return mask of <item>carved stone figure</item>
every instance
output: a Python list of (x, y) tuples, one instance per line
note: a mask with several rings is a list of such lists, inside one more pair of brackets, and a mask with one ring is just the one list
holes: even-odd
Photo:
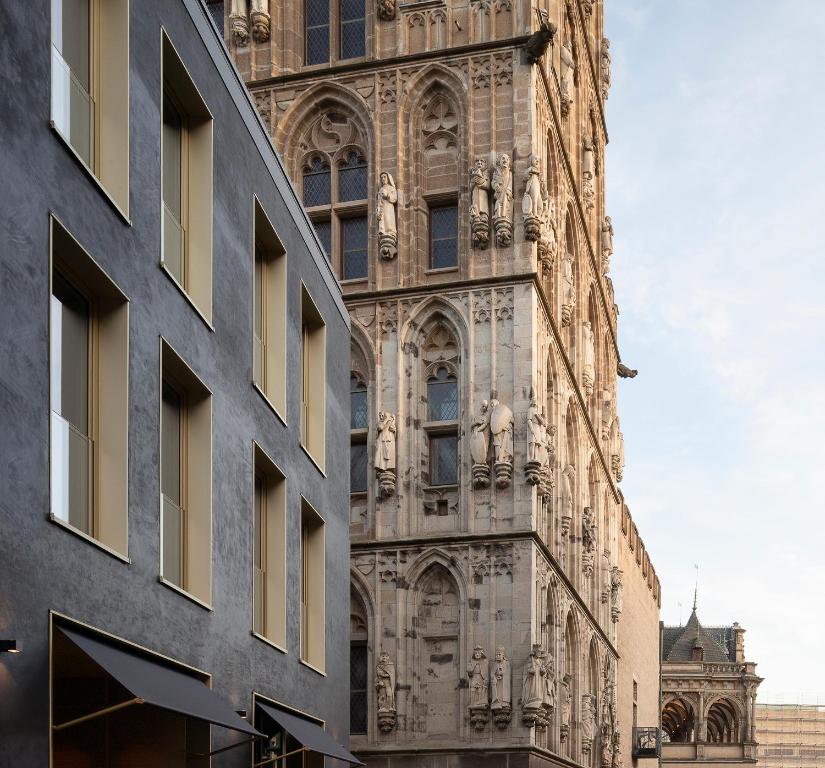
[(565, 39), (560, 50), (560, 81), (561, 103), (561, 111), (563, 116), (567, 116), (573, 101), (573, 94), (575, 86), (575, 71), (576, 65), (572, 45), (570, 39)]
[(551, 717), (556, 710), (557, 702), (557, 687), (555, 675), (553, 656), (547, 651), (544, 656), (543, 676), (544, 690), (543, 707), (545, 711), (545, 720), (549, 724)]
[(602, 251), (601, 260), (602, 273), (606, 275), (609, 271), (610, 267), (610, 258), (613, 252), (613, 237), (614, 231), (611, 219), (608, 215), (604, 219), (601, 230), (602, 239), (601, 240), (601, 247)]
[(608, 724), (603, 722), (601, 726), (600, 751), (600, 764), (601, 768), (611, 768), (613, 756), (613, 734)]
[(229, 28), (230, 34), (237, 46), (242, 46), (247, 44), (249, 35), (249, 24), (247, 0), (231, 0), (229, 19)]
[(546, 503), (549, 503), (552, 496), (552, 492), (555, 487), (555, 471), (554, 467), (556, 456), (555, 437), (557, 430), (556, 425), (551, 425), (545, 429), (544, 440), (545, 450), (544, 448), (545, 460), (541, 470), (541, 478), (540, 491)]
[(572, 678), (570, 674), (566, 672), (559, 684), (560, 724), (560, 741), (565, 742), (569, 734), (572, 705), (572, 697), (570, 689), (570, 685)]
[(594, 390), (595, 374), (595, 342), (593, 330), (589, 319), (582, 322), (583, 328), (583, 358), (582, 381), (583, 388), (587, 397), (592, 396)]
[(396, 0), (378, 0), (377, 11), (379, 19), (386, 21), (390, 21), (394, 19), (396, 15)]
[(545, 694), (544, 681), (544, 669), (543, 652), (540, 645), (534, 644), (527, 660), (524, 671), (521, 701), (522, 711), (522, 721), (526, 727), (534, 727), (543, 707)]
[(391, 496), (395, 493), (396, 479), (396, 423), (394, 414), (382, 410), (378, 415), (376, 452), (375, 457), (375, 467), (378, 478), (382, 496)]
[(524, 177), (525, 189), (522, 201), (522, 209), (525, 239), (529, 241), (537, 241), (541, 238), (542, 224), (542, 218), (544, 214), (544, 199), (542, 189), (540, 159), (533, 154), (530, 158), (530, 163)]
[(535, 398), (534, 392), (531, 387), (531, 397), (527, 417), (528, 451), (528, 459), (525, 465), (525, 478), (529, 485), (538, 485), (542, 478), (541, 471), (543, 466), (546, 462), (546, 439), (545, 435), (546, 423), (544, 417), (539, 411)]
[(382, 732), (389, 732), (395, 727), (396, 719), (395, 697), (396, 677), (395, 667), (387, 651), (381, 651), (376, 668), (376, 680), (375, 687), (377, 692), (378, 706), (377, 714), (379, 727)]
[(525, 51), (527, 55), (528, 62), (532, 64), (544, 56), (547, 48), (552, 40), (556, 30), (556, 26), (544, 17), (542, 17), (540, 28), (531, 34), (525, 45)]
[(488, 700), (489, 674), (487, 658), (481, 646), (476, 645), (467, 668), (469, 688), (469, 701), (470, 721), (476, 730), (483, 730), (486, 725), (488, 717)]
[(512, 475), (513, 449), (513, 415), (511, 409), (496, 399), (492, 399), (490, 403), (490, 428), (492, 436), (496, 485), (499, 489), (509, 486)]
[(586, 134), (583, 138), (582, 169), (582, 198), (588, 211), (595, 206), (595, 188), (594, 184), (595, 168), (595, 152), (594, 139)]
[(569, 531), (572, 520), (575, 502), (574, 495), (574, 490), (576, 470), (572, 464), (568, 464), (565, 468), (563, 473), (564, 479), (561, 516), (561, 527), (563, 537)]
[(572, 315), (576, 302), (576, 295), (574, 269), (574, 258), (572, 253), (568, 252), (564, 256), (562, 265), (563, 293), (563, 300), (561, 312), (561, 321), (562, 327), (566, 327), (570, 325), (572, 319)]
[(623, 435), (620, 430), (620, 417), (616, 415), (611, 425), (610, 449), (611, 451), (611, 469), (617, 482), (620, 482), (623, 476), (624, 460), (624, 444)]
[(470, 213), (472, 238), (474, 247), (481, 248), (486, 248), (489, 242), (489, 228), (490, 224), (489, 209), (489, 194), (491, 186), (487, 159), (483, 158), (476, 158), (470, 171), (470, 184), (471, 202)]
[(583, 512), (582, 523), (582, 569), (585, 576), (588, 577), (592, 576), (594, 570), (596, 541), (596, 531), (597, 527), (594, 514), (591, 507), (585, 507)]
[(595, 698), (593, 694), (585, 693), (582, 697), (581, 728), (581, 748), (584, 753), (589, 754), (592, 748), (593, 740), (595, 733)]
[(506, 656), (504, 647), (497, 648), (491, 672), (492, 684), (492, 693), (490, 706), (496, 726), (501, 729), (506, 728), (511, 719), (511, 670), (510, 661)]
[(490, 486), (490, 470), (488, 462), (488, 453), (489, 449), (488, 434), (490, 419), (489, 401), (483, 400), (481, 407), (481, 415), (473, 421), (470, 438), (470, 450), (473, 461), (472, 472), (474, 487), (479, 488)]
[(380, 183), (377, 198), (376, 215), (378, 226), (379, 245), (381, 257), (388, 260), (394, 258), (397, 254), (397, 239), (396, 206), (398, 199), (397, 189), (392, 175), (383, 171), (380, 175)]
[(609, 441), (613, 410), (613, 399), (612, 392), (606, 388), (601, 391), (601, 439), (605, 441)]
[(620, 362), (617, 365), (617, 373), (619, 377), (624, 378), (635, 378), (638, 374), (638, 369), (632, 369)]
[(540, 227), (540, 237), (538, 243), (538, 255), (545, 272), (548, 273), (553, 267), (557, 248), (555, 214), (555, 203), (543, 182), (541, 189), (543, 208)]
[(611, 55), (609, 50), (610, 46), (610, 42), (608, 38), (604, 37), (601, 42), (600, 53), (600, 66), (601, 88), (601, 93), (603, 100), (607, 100), (611, 81)]
[(611, 577), (610, 554), (609, 550), (605, 549), (602, 552), (602, 563), (600, 571), (600, 603), (607, 604), (610, 599), (611, 591)]
[(611, 604), (611, 619), (614, 623), (618, 621), (622, 612), (623, 602), (623, 571), (616, 566), (613, 566), (610, 573), (611, 581), (611, 592), (610, 596)]
[(494, 194), (494, 202), (493, 225), (495, 231), (497, 244), (502, 247), (508, 247), (512, 241), (513, 220), (512, 215), (513, 186), (510, 155), (503, 153), (498, 156), (492, 180), (492, 187)]
[(256, 42), (261, 43), (268, 41), (270, 39), (271, 19), (269, 8), (269, 0), (251, 0), (251, 8), (250, 19), (252, 30), (252, 35)]

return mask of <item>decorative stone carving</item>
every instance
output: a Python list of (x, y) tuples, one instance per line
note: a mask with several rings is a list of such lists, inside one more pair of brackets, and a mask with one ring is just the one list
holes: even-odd
[(582, 569), (585, 577), (593, 576), (595, 561), (596, 535), (597, 527), (594, 514), (591, 507), (585, 507), (583, 512), (582, 523)]
[(394, 729), (396, 722), (395, 689), (396, 685), (396, 674), (394, 664), (386, 651), (381, 651), (376, 668), (376, 681), (375, 685), (377, 693), (378, 705), (377, 714), (378, 724), (381, 731), (387, 733)]
[(622, 378), (635, 378), (638, 374), (638, 370), (629, 368), (628, 366), (620, 362), (617, 365), (617, 375)]
[(397, 236), (396, 205), (398, 201), (397, 189), (392, 174), (383, 171), (380, 175), (380, 182), (377, 197), (376, 216), (377, 220), (380, 254), (383, 259), (392, 260), (397, 254)]
[(571, 41), (569, 38), (564, 40), (560, 50), (560, 82), (561, 104), (561, 112), (563, 116), (568, 116), (573, 100), (573, 94), (575, 86), (575, 74), (576, 64)]
[(546, 422), (536, 403), (534, 392), (531, 388), (527, 419), (528, 447), (528, 459), (524, 468), (526, 482), (531, 485), (538, 485), (541, 481), (541, 470), (546, 460), (546, 451), (545, 436)]
[(473, 485), (476, 488), (488, 487), (490, 483), (490, 468), (488, 462), (489, 441), (488, 434), (490, 421), (489, 404), (485, 399), (481, 406), (481, 415), (473, 422), (470, 439), (470, 450), (473, 461), (472, 469)]
[(545, 698), (545, 690), (544, 679), (545, 671), (544, 652), (539, 644), (534, 644), (526, 662), (524, 671), (521, 701), (522, 713), (522, 722), (526, 727), (531, 728), (537, 725), (537, 721), (542, 717)]
[(611, 593), (611, 577), (610, 554), (609, 550), (604, 549), (602, 553), (602, 564), (600, 572), (600, 603), (607, 604), (610, 599)]
[(512, 215), (513, 187), (511, 160), (509, 154), (501, 153), (498, 158), (492, 180), (492, 187), (494, 194), (494, 203), (493, 224), (497, 244), (502, 247), (508, 247), (512, 241), (513, 222)]
[(611, 82), (611, 55), (609, 50), (610, 42), (607, 37), (603, 37), (601, 42), (600, 53), (600, 69), (601, 91), (602, 99), (607, 100)]
[(595, 719), (596, 707), (594, 694), (589, 693), (585, 693), (582, 697), (581, 730), (581, 746), (582, 752), (589, 755), (591, 751), (595, 732)]
[(469, 688), (469, 703), (470, 721), (474, 728), (479, 731), (484, 730), (488, 720), (489, 705), (488, 704), (489, 672), (487, 658), (481, 646), (476, 645), (473, 651), (472, 656), (467, 668)]
[(381, 496), (388, 497), (394, 495), (396, 484), (396, 422), (394, 414), (382, 410), (378, 415), (376, 452), (375, 457), (375, 467), (379, 482)]
[(595, 188), (594, 184), (595, 164), (595, 152), (594, 141), (592, 137), (585, 135), (583, 139), (582, 168), (582, 198), (587, 210), (592, 210), (595, 204)]
[(574, 493), (576, 469), (574, 465), (568, 463), (563, 472), (564, 481), (561, 514), (561, 530), (562, 536), (566, 536), (570, 529), (573, 515), (574, 505)]
[(617, 623), (622, 612), (623, 602), (623, 571), (616, 566), (613, 566), (610, 572), (611, 586), (610, 598), (611, 604), (611, 618), (612, 622)]
[(613, 396), (611, 391), (604, 388), (601, 392), (601, 439), (605, 441), (609, 441), (613, 410)]
[(513, 415), (511, 409), (496, 399), (490, 399), (490, 429), (492, 437), (494, 457), (493, 455), (496, 485), (499, 488), (506, 488), (510, 483), (512, 476), (513, 448)]
[(557, 704), (557, 686), (556, 682), (553, 658), (549, 651), (543, 654), (543, 677), (544, 693), (542, 717), (542, 724), (545, 728), (550, 724), (552, 717), (556, 710)]
[(601, 230), (601, 264), (602, 272), (605, 276), (609, 272), (610, 266), (610, 258), (613, 252), (613, 238), (614, 232), (611, 217), (607, 216), (604, 219)]
[(236, 45), (243, 46), (247, 44), (249, 35), (249, 24), (247, 0), (231, 0), (229, 19), (229, 32)]
[(555, 210), (555, 203), (543, 182), (541, 189), (543, 203), (543, 212), (541, 217), (540, 236), (538, 243), (538, 253), (539, 259), (544, 269), (545, 274), (550, 272), (554, 264), (557, 244), (556, 235)]
[(522, 201), (522, 209), (525, 240), (537, 242), (541, 237), (542, 231), (542, 220), (545, 212), (544, 207), (544, 196), (542, 190), (540, 163), (539, 157), (531, 155), (529, 165), (524, 177), (525, 189)]
[(568, 252), (564, 256), (562, 265), (563, 293), (563, 299), (561, 311), (561, 323), (562, 327), (566, 327), (570, 325), (572, 319), (572, 315), (576, 302), (576, 295), (574, 269), (574, 257), (572, 253)]
[(511, 668), (510, 661), (506, 656), (504, 647), (497, 647), (495, 657), (491, 671), (491, 679), (492, 685), (490, 709), (492, 713), (494, 722), (499, 729), (505, 729), (511, 721)]
[(612, 742), (612, 757), (611, 768), (623, 768), (623, 761), (621, 756), (620, 741), (620, 728), (617, 720), (614, 727)]
[(569, 733), (572, 705), (572, 697), (570, 689), (570, 685), (572, 678), (569, 673), (565, 673), (559, 684), (560, 723), (560, 742), (566, 742)]
[(608, 723), (602, 722), (601, 728), (600, 749), (600, 764), (601, 768), (611, 768), (613, 757), (613, 733)]
[(582, 0), (582, 7), (585, 15), (588, 19), (592, 15), (594, 3), (594, 0)]
[(250, 21), (254, 40), (259, 43), (267, 42), (270, 38), (271, 18), (269, 8), (269, 0), (251, 0), (251, 6)]
[(589, 319), (582, 322), (583, 328), (583, 353), (582, 386), (587, 397), (593, 396), (595, 376), (595, 344), (594, 333)]
[(377, 9), (378, 18), (385, 21), (390, 21), (394, 19), (396, 15), (396, 0), (378, 0)]
[(611, 427), (611, 438), (610, 442), (611, 448), (611, 469), (617, 482), (621, 482), (623, 475), (624, 464), (625, 460), (624, 455), (624, 442), (623, 435), (620, 430), (620, 420), (618, 414), (613, 420)]
[(470, 172), (470, 183), (471, 203), (470, 212), (472, 241), (475, 248), (486, 248), (489, 243), (489, 229), (490, 225), (489, 204), (489, 194), (491, 186), (487, 159), (483, 158), (476, 158)]
[(545, 432), (545, 462), (541, 470), (541, 478), (540, 491), (546, 503), (549, 503), (552, 496), (552, 492), (555, 487), (555, 471), (554, 467), (556, 456), (555, 438), (557, 430), (556, 425), (550, 425)]

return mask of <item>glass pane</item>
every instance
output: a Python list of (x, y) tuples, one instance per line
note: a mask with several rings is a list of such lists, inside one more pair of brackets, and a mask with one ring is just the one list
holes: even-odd
[(331, 222), (327, 220), (328, 221), (317, 221), (313, 222), (316, 232), (328, 259), (331, 252)]
[(52, 42), (55, 49), (66, 63), (83, 89), (88, 92), (90, 83), (90, 0), (52, 0)]
[(329, 21), (329, 4), (328, 0), (307, 0), (306, 5), (306, 9), (307, 19), (306, 24), (308, 28), (326, 25)]
[(350, 648), (350, 732), (354, 734), (367, 734), (367, 680), (368, 658), (366, 645), (354, 644)]
[(52, 48), (52, 78), (51, 111), (54, 124), (88, 166), (93, 168), (94, 122), (94, 103), (90, 94), (78, 80), (58, 51)]
[(51, 515), (68, 523), (91, 536), (91, 494), (92, 442), (58, 414), (53, 411), (51, 415)]
[(350, 450), (351, 466), (351, 472), (350, 474), (351, 484), (350, 493), (366, 492), (368, 483), (368, 460), (367, 447), (366, 443), (353, 443)]
[(208, 0), (207, 4), (207, 8), (219, 32), (223, 35), (224, 31), (224, 0)]
[(455, 380), (441, 382), (437, 381), (428, 381), (428, 421), (441, 421), (456, 420), (458, 416), (458, 404), (457, 385)]
[(341, 26), (341, 58), (346, 59), (350, 58), (361, 57), (365, 55), (365, 45), (364, 18), (350, 21), (342, 21)]
[(367, 165), (363, 159), (351, 154), (351, 162), (339, 167), (339, 174), (338, 181), (339, 185), (338, 196), (339, 201), (347, 201), (362, 200), (367, 198)]
[(357, 218), (345, 219), (342, 222), (343, 261), (343, 279), (354, 279), (367, 277), (368, 271), (367, 244), (368, 232), (366, 216)]
[(331, 201), (331, 173), (328, 167), (317, 162), (309, 170), (305, 170), (303, 175), (304, 195), (304, 205), (307, 207), (312, 207), (320, 205), (329, 205)]
[(181, 397), (173, 387), (164, 381), (162, 387), (161, 434), (162, 465), (161, 470), (161, 492), (177, 505), (181, 503), (181, 412), (182, 406)]
[(368, 427), (368, 412), (367, 393), (365, 389), (362, 389), (351, 392), (351, 429), (360, 429)]
[(182, 118), (169, 94), (164, 91), (163, 102), (162, 168), (163, 200), (171, 215), (179, 222), (181, 221), (181, 185), (182, 163)]
[(452, 485), (457, 483), (457, 435), (443, 435), (441, 436), (434, 436), (430, 438), (430, 457), (431, 485)]
[(318, 26), (313, 26), (307, 25), (306, 34), (306, 64), (309, 65), (328, 63), (329, 59), (329, 25), (326, 23)]
[(256, 244), (254, 267), (254, 313), (253, 372), (253, 381), (259, 385), (264, 387), (264, 369), (265, 353), (263, 316), (264, 312), (264, 273), (265, 267), (261, 252)]
[(165, 495), (161, 498), (163, 502), (162, 513), (163, 548), (162, 557), (162, 574), (163, 578), (178, 586), (183, 586), (183, 568), (184, 514), (182, 509)]
[(265, 634), (265, 598), (264, 594), (265, 586), (265, 578), (264, 567), (265, 563), (264, 546), (264, 495), (266, 486), (263, 478), (256, 474), (254, 489), (254, 530), (253, 553), (253, 605), (254, 609), (253, 622), (253, 629), (260, 634)]
[(163, 262), (166, 267), (180, 284), (184, 285), (183, 273), (184, 255), (184, 232), (179, 222), (164, 203), (163, 232)]
[(457, 206), (452, 205), (430, 209), (430, 237), (431, 267), (436, 269), (456, 266), (458, 262), (457, 243), (457, 231), (458, 221)]

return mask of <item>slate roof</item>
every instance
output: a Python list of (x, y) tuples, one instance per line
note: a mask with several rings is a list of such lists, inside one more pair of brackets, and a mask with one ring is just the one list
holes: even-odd
[(723, 627), (703, 627), (700, 623), (695, 609), (685, 626), (673, 627), (664, 627), (663, 634), (662, 657), (664, 662), (688, 662), (692, 660), (693, 647), (698, 644), (704, 651), (703, 658), (704, 662), (728, 662), (735, 661), (735, 651), (733, 639), (733, 628), (729, 626)]

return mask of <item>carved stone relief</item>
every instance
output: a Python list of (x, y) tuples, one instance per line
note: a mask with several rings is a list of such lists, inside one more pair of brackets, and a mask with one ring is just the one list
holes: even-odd
[(501, 247), (507, 247), (512, 243), (513, 222), (512, 215), (513, 185), (510, 155), (502, 152), (498, 157), (492, 180), (492, 186), (494, 197), (493, 227), (495, 232), (497, 244)]

